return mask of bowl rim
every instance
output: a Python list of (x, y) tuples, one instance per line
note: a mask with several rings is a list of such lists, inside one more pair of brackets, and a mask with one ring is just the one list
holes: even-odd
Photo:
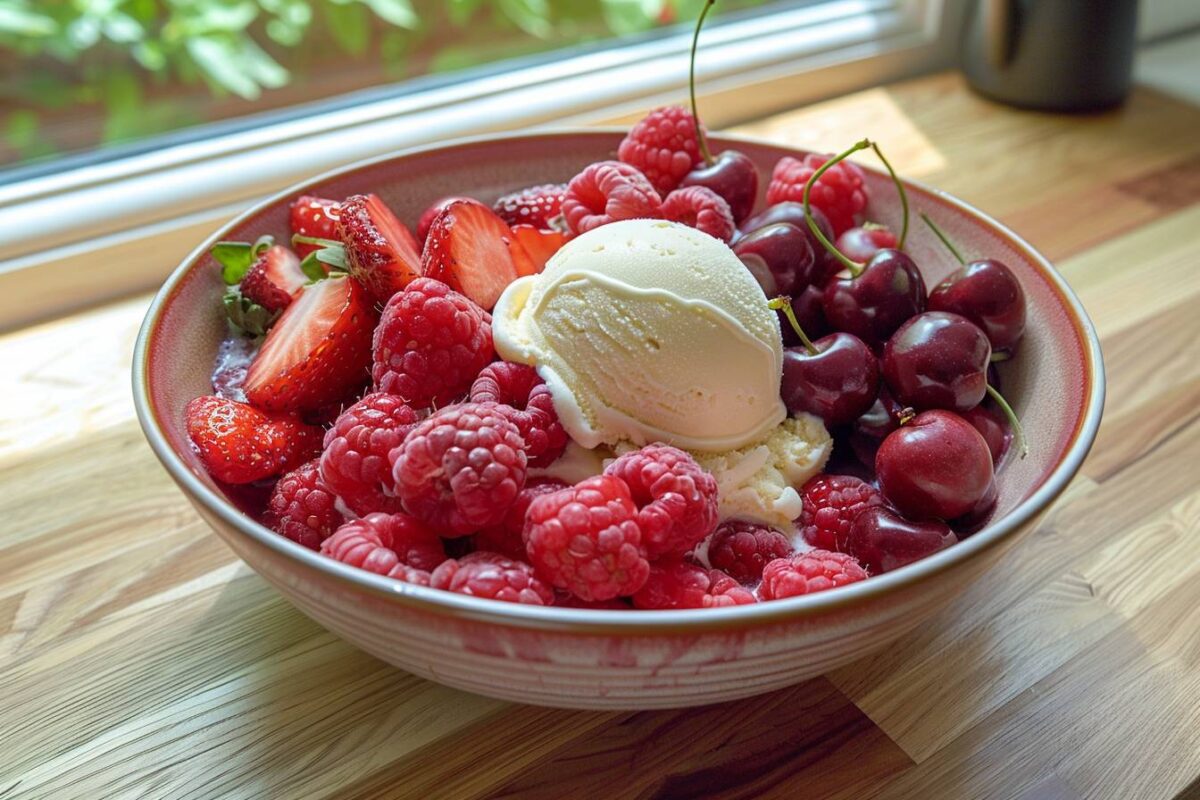
[[(607, 126), (583, 128), (572, 127), (471, 136), (433, 145), (409, 148), (341, 166), (294, 184), (262, 200), (217, 229), (182, 260), (155, 294), (137, 335), (132, 366), (133, 396), (137, 417), (153, 451), (174, 480), (194, 502), (199, 503), (240, 535), (327, 578), (416, 610), (454, 618), (514, 627), (565, 632), (578, 635), (671, 635), (740, 631), (767, 625), (805, 621), (899, 592), (966, 562), (1001, 543), (1040, 514), (1068, 487), (1094, 442), (1104, 407), (1105, 375), (1099, 340), (1093, 324), (1072, 289), (1049, 261), (1014, 231), (975, 207), (943, 191), (906, 178), (904, 182), (991, 229), (1028, 258), (1055, 291), (1083, 344), (1086, 408), (1063, 456), (1033, 493), (1002, 518), (952, 547), (896, 570), (833, 591), (740, 606), (706, 609), (638, 611), (587, 609), (506, 603), (404, 583), (335, 561), (275, 533), (247, 515), (205, 484), (169, 445), (150, 393), (149, 353), (162, 316), (185, 276), (202, 262), (210, 247), (246, 220), (325, 181), (403, 157), (476, 146), (483, 143), (533, 139), (586, 137), (601, 142), (626, 133), (623, 127)], [(709, 138), (718, 145), (748, 144), (806, 152), (760, 138), (722, 135)], [(871, 167), (863, 167), (885, 178), (886, 174)]]

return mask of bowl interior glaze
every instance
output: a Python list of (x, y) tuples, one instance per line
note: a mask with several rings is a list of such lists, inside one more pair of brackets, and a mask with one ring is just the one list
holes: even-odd
[[(1028, 327), (1016, 360), (1001, 365), (1004, 392), (1024, 421), (1031, 449), (1024, 461), (1008, 456), (998, 476), (999, 502), (990, 525), (955, 547), (908, 567), (837, 591), (753, 606), (717, 610), (627, 613), (535, 608), (480, 600), (417, 587), (396, 589), (389, 580), (337, 564), (274, 534), (240, 512), (206, 474), (189, 445), (182, 422), (184, 404), (194, 397), (211, 392), (210, 376), (217, 347), (226, 331), (219, 297), (224, 287), (206, 249), (219, 239), (252, 240), (261, 234), (286, 232), (289, 201), (302, 192), (338, 198), (361, 192), (377, 192), (410, 226), (430, 203), (446, 195), (470, 195), (488, 203), (503, 193), (536, 183), (565, 182), (589, 162), (613, 157), (622, 134), (604, 129), (485, 138), (386, 158), (327, 174), (269, 199), (218, 231), (181, 264), (156, 298), (140, 334), (134, 368), (134, 393), (143, 427), (162, 462), (193, 500), (272, 549), (282, 550), (306, 566), (341, 577), (364, 588), (454, 614), (468, 613), (509, 623), (603, 629), (646, 629), (738, 621), (746, 624), (827, 609), (908, 584), (993, 546), (1040, 512), (1065, 487), (1092, 443), (1103, 406), (1103, 371), (1096, 334), (1074, 295), (1045, 259), (1005, 227), (956, 199), (906, 180), (912, 212), (908, 247), (931, 288), (958, 265), (915, 216), (920, 210), (932, 215), (967, 257), (992, 257), (1007, 263), (1024, 287), (1028, 301)], [(900, 205), (887, 174), (868, 167), (869, 218), (899, 228)], [(756, 161), (764, 187), (776, 160), (797, 151), (759, 142), (713, 137), (716, 149), (735, 146)]]

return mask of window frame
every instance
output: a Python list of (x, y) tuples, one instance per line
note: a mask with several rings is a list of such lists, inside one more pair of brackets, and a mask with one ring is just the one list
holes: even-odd
[[(198, 239), (254, 201), (305, 178), (348, 163), (438, 141), (516, 129), (628, 121), (653, 106), (678, 101), (686, 95), (688, 32), (602, 49), (326, 111), (0, 186), (0, 330), (155, 286)], [(697, 66), (697, 90), (708, 126), (715, 129), (849, 91), (947, 66), (953, 62), (961, 3), (950, 0), (835, 0), (726, 21), (704, 32), (704, 58)]]

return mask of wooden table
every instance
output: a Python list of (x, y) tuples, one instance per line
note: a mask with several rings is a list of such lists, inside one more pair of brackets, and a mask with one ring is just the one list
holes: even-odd
[(1059, 264), (1093, 316), (1103, 339), (1110, 384), (1104, 428), (1081, 474), (1040, 527), (954, 609), (887, 652), (813, 681), (749, 701), (685, 711), (623, 714), (573, 712), (514, 706), (426, 683), (360, 653), (297, 613), (210, 534), (154, 459), (133, 418), (128, 386), (131, 346), (148, 298), (140, 297), (0, 338), (0, 531), (0, 799), (19, 798), (750, 797), (859, 798), (1200, 798), (1200, 357), (1200, 110), (1141, 89), (1122, 110), (1098, 116), (1066, 117), (1017, 112), (972, 97), (955, 76), (943, 75), (870, 91), (744, 126), (745, 133), (832, 150), (865, 135), (880, 139), (900, 170), (953, 192), (1009, 223)]

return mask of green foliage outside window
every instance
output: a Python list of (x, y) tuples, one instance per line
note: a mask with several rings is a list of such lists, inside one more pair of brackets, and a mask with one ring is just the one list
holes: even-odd
[[(0, 164), (103, 143), (121, 142), (191, 124), (314, 99), (417, 75), (449, 71), (694, 19), (704, 0), (288, 0), (0, 0)], [(721, 10), (760, 5), (764, 0), (727, 0)]]

